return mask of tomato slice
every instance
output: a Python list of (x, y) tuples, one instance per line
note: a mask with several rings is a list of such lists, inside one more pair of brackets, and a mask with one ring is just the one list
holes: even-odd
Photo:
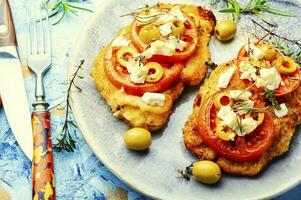
[(215, 120), (218, 112), (213, 103), (216, 96), (217, 95), (213, 95), (206, 103), (202, 104), (199, 114), (199, 118), (197, 124), (198, 132), (202, 138), (205, 144), (214, 150), (219, 155), (234, 161), (241, 162), (245, 162), (254, 160), (260, 157), (268, 148), (271, 144), (273, 140), (274, 136), (274, 131), (273, 120), (271, 116), (266, 112), (265, 115), (264, 122), (256, 128), (253, 132), (248, 134), (244, 136), (236, 136), (235, 141), (226, 141), (219, 138), (215, 133), (215, 126), (216, 128)]
[(126, 69), (120, 66), (117, 61), (116, 54), (118, 48), (113, 48), (112, 50), (110, 49), (107, 51), (112, 51), (112, 55), (111, 59), (106, 59), (104, 69), (106, 76), (114, 86), (120, 89), (123, 88), (126, 93), (134, 95), (141, 96), (146, 92), (161, 92), (169, 88), (179, 77), (184, 67), (184, 63), (164, 64), (160, 64), (163, 66), (164, 74), (161, 80), (157, 82), (153, 83), (136, 84), (130, 81), (130, 75)]
[[(152, 61), (169, 62), (179, 62), (185, 60), (195, 53), (198, 43), (198, 33), (196, 28), (193, 22), (189, 16), (187, 16), (183, 11), (183, 14), (185, 17), (187, 21), (185, 24), (185, 31), (181, 38), (183, 41), (187, 42), (188, 45), (185, 47), (183, 51), (177, 51), (172, 55), (162, 55), (158, 54), (149, 59)], [(142, 28), (136, 23), (138, 22), (134, 21), (131, 26), (131, 29), (130, 34), (131, 40), (136, 48), (141, 52), (142, 52), (147, 49), (148, 45), (142, 42), (139, 37), (139, 30)]]
[(293, 74), (286, 76), (288, 75), (285, 75), (281, 74), (282, 82), (283, 80), (284, 85), (280, 85), (275, 91), (275, 96), (283, 96), (288, 94), (296, 90), (300, 83), (300, 70), (298, 67), (297, 69)]

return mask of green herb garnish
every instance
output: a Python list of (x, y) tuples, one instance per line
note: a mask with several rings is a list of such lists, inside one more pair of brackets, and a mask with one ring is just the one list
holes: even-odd
[(275, 97), (275, 92), (272, 90), (266, 90), (268, 91), (264, 92), (264, 94), (268, 100), (269, 100), (271, 104), (273, 109), (280, 110), (281, 108), (278, 102)]
[(158, 9), (158, 13), (151, 14), (151, 10), (150, 12), (151, 6), (150, 8), (147, 4), (145, 7), (139, 8), (136, 10), (132, 12), (122, 15), (120, 16), (123, 17), (128, 16), (132, 16), (136, 21), (143, 25), (147, 25), (152, 23), (156, 21), (164, 12)]
[(79, 3), (82, 1), (78, 0), (47, 0), (42, 4), (46, 5), (47, 8), (50, 9), (49, 18), (56, 16), (60, 17), (52, 24), (54, 25), (58, 24), (66, 15), (67, 13), (71, 13), (77, 16), (79, 11), (84, 11), (93, 12), (93, 11), (87, 8), (80, 6), (74, 3)]
[(76, 142), (73, 138), (70, 132), (70, 127), (77, 128), (77, 125), (71, 120), (70, 119), (70, 95), (73, 85), (80, 93), (82, 90), (79, 86), (75, 84), (75, 79), (78, 78), (83, 79), (83, 77), (79, 75), (79, 72), (82, 67), (84, 63), (84, 60), (81, 60), (80, 64), (77, 68), (71, 79), (68, 87), (66, 103), (66, 111), (64, 124), (60, 134), (54, 136), (57, 141), (58, 142), (52, 146), (54, 150), (59, 152), (64, 150), (68, 152), (73, 152), (76, 148), (75, 143), (76, 145)]
[(228, 7), (226, 8), (221, 9), (220, 12), (225, 13), (233, 13), (233, 14), (236, 19), (240, 19), (240, 15), (243, 14), (252, 14), (258, 17), (265, 22), (276, 27), (277, 25), (272, 19), (262, 13), (264, 12), (268, 12), (273, 14), (291, 17), (295, 17), (295, 14), (285, 11), (276, 9), (269, 7), (271, 6), (271, 2), (267, 0), (250, 0), (245, 7), (243, 7), (236, 1), (238, 0), (228, 0)]
[(242, 120), (240, 117), (236, 116), (237, 124), (240, 132), (242, 135), (243, 131)]

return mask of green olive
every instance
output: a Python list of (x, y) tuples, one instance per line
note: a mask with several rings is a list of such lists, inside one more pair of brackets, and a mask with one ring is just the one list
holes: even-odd
[(218, 40), (223, 41), (227, 41), (231, 40), (235, 36), (237, 29), (236, 24), (231, 20), (224, 20), (216, 25), (215, 30), (215, 34)]
[(267, 44), (264, 44), (260, 46), (260, 49), (263, 51), (264, 57), (265, 60), (272, 61), (276, 59), (277, 55), (276, 51), (272, 46)]
[(138, 52), (135, 48), (127, 46), (123, 46), (119, 49), (118, 50), (116, 54), (117, 57), (117, 61), (120, 65), (125, 66), (129, 63), (129, 59), (132, 58), (138, 54)]
[(218, 109), (219, 109), (223, 106), (228, 106), (226, 105), (232, 106), (234, 103), (230, 96), (228, 92), (223, 92), (221, 93), (216, 95), (216, 97), (214, 99), (214, 106)]
[(219, 181), (221, 177), (221, 171), (219, 165), (212, 161), (206, 160), (201, 160), (203, 161), (198, 161), (193, 163), (192, 172), (193, 176), (199, 181), (203, 183), (209, 184), (213, 184)]
[(293, 73), (297, 70), (298, 67), (294, 60), (292, 58), (285, 56), (286, 57), (280, 56), (273, 62), (273, 64), (280, 73), (285, 75), (289, 75)]
[[(245, 115), (245, 119), (246, 118), (252, 117), (254, 120), (254, 117), (258, 126), (263, 123), (265, 115), (263, 114), (265, 113), (257, 113), (253, 112), (255, 113), (248, 113)], [(254, 116), (255, 114), (255, 118)]]
[(149, 82), (157, 82), (162, 79), (163, 75), (164, 75), (164, 71), (163, 66), (156, 62), (150, 62), (145, 65), (145, 67), (146, 67), (148, 71), (148, 75), (146, 77), (146, 81)]
[(182, 35), (183, 34), (185, 30), (185, 26), (183, 22), (177, 19), (176, 19), (172, 21), (172, 25), (171, 30), (172, 30), (172, 34), (177, 37)]
[(140, 29), (139, 34), (139, 38), (143, 43), (148, 44), (153, 41), (156, 40), (160, 39), (160, 32), (158, 28), (154, 25), (147, 25), (145, 26), (144, 26)]
[(141, 128), (131, 128), (133, 129), (129, 129), (124, 135), (124, 141), (127, 147), (128, 148), (132, 150), (138, 150), (136, 151), (144, 150), (148, 149), (150, 146), (152, 142), (152, 139), (151, 134), (148, 130)]
[(223, 140), (229, 141), (230, 140), (234, 141), (236, 133), (235, 135), (235, 133), (232, 129), (227, 126), (224, 126), (219, 119), (217, 122), (216, 131), (216, 135)]

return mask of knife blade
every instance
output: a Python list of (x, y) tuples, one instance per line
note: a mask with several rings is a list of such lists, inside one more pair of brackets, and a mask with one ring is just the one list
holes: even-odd
[(18, 143), (23, 151), (30, 160), (32, 159), (33, 151), (33, 143), (32, 134), (31, 117), (24, 85), (24, 80), (23, 78), (21, 65), (18, 57), (17, 46), (14, 28), (10, 10), (8, 0), (2, 0), (0, 3), (0, 93), (2, 100), (3, 107), (12, 131)]

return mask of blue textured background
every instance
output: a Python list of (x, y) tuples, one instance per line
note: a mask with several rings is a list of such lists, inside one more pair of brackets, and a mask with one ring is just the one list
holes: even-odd
[[(93, 200), (99, 200), (111, 198), (112, 194), (118, 191), (124, 191), (129, 200), (137, 200), (148, 199), (131, 189), (112, 174), (97, 158), (84, 140), (79, 130), (73, 128), (72, 133), (77, 142), (77, 150), (73, 153), (54, 153), (55, 163), (56, 182), (57, 200), (78, 200), (82, 199)], [(80, 12), (78, 16), (71, 15), (66, 17), (61, 23), (53, 27), (53, 43), (54, 49), (53, 62), (53, 66), (46, 77), (46, 86), (47, 96), (52, 108), (60, 104), (64, 104), (65, 99), (66, 85), (62, 84), (66, 81), (69, 58), (74, 43), (85, 22), (91, 13)], [(16, 200), (31, 199), (31, 162), (27, 159), (18, 145), (9, 127), (3, 110), (1, 108), (0, 115), (0, 185), (8, 192), (12, 199)], [(26, 8), (27, 4), (32, 5), (37, 1), (15, 0), (10, 0), (13, 15), (15, 23), (19, 46), (20, 57), (24, 59), (26, 56)], [(299, 186), (276, 198), (278, 200), (294, 200), (301, 199), (301, 186)], [(52, 114), (52, 131), (54, 134), (60, 132), (63, 122), (64, 116), (57, 114)], [(28, 76), (25, 80), (29, 103), (33, 102), (34, 80), (32, 76)], [(83, 5), (94, 10), (96, 7), (101, 5), (101, 0), (82, 1)]]

